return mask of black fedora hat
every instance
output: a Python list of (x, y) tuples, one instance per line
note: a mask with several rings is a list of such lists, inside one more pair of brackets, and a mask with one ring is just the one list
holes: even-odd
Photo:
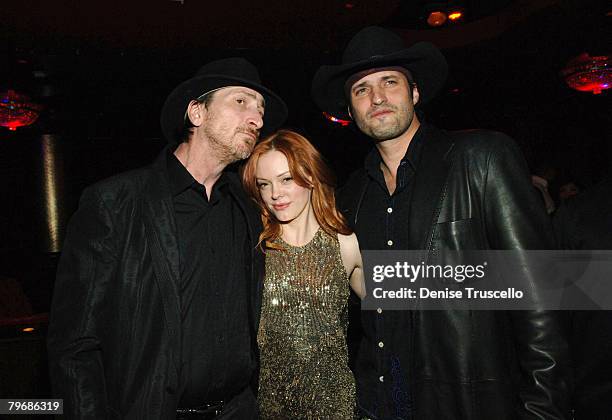
[(262, 133), (270, 133), (282, 125), (288, 114), (287, 107), (281, 98), (261, 84), (259, 73), (253, 64), (243, 58), (234, 57), (213, 61), (202, 66), (192, 78), (181, 83), (169, 94), (162, 108), (160, 120), (162, 131), (167, 141), (174, 144), (181, 142), (181, 136), (183, 132), (185, 112), (189, 103), (207, 92), (224, 87), (233, 86), (243, 86), (248, 87), (258, 92), (264, 97), (265, 105)]
[(384, 67), (399, 66), (406, 68), (411, 72), (418, 87), (420, 96), (420, 103), (426, 103), (431, 100), (444, 84), (448, 73), (448, 66), (444, 57), (437, 47), (428, 42), (417, 42), (408, 49), (400, 36), (386, 29), (374, 26), (370, 26), (359, 31), (350, 41), (344, 51), (341, 65), (325, 65), (320, 67), (314, 77), (312, 85), (312, 96), (317, 105), (323, 110), (339, 118), (345, 119), (349, 118), (347, 101), (345, 95), (345, 84), (348, 78), (354, 74), (368, 69)]

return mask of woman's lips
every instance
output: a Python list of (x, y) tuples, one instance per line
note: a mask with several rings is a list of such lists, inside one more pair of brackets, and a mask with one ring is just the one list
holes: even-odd
[(274, 204), (273, 207), (277, 211), (286, 209), (289, 205), (291, 203), (284, 203), (282, 204)]

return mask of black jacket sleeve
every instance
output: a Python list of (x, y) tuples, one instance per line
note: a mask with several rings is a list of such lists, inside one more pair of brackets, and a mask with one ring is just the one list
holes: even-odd
[[(551, 222), (529, 181), (527, 166), (517, 146), (511, 139), (502, 137), (495, 145), (495, 150), (490, 154), (487, 164), (487, 177), (485, 185), (485, 220), (488, 239), (493, 249), (555, 249)], [(522, 369), (521, 400), (521, 417), (527, 419), (560, 419), (569, 418), (568, 377), (568, 357), (567, 342), (563, 327), (563, 314), (556, 311), (533, 310), (535, 311), (511, 311), (510, 315), (517, 344), (517, 350)]]
[(48, 347), (50, 375), (55, 396), (64, 399), (64, 413), (67, 418), (92, 419), (107, 419), (107, 395), (105, 381), (105, 371), (102, 355), (104, 350), (101, 345), (100, 332), (104, 325), (104, 306), (106, 291), (110, 284), (116, 265), (116, 254), (112, 241), (113, 228), (112, 219), (102, 200), (93, 189), (88, 189), (82, 196), (78, 210), (71, 219), (58, 269), (51, 311), (48, 335)]

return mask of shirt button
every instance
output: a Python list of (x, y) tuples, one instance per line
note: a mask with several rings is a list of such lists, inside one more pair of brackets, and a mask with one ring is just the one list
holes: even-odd
[(379, 348), (383, 348), (384, 347), (384, 343), (382, 341), (378, 343)]
[(387, 243), (388, 246), (392, 246), (393, 245), (393, 241), (392, 240), (388, 240)]
[(387, 212), (390, 213), (394, 212), (393, 211), (393, 210), (390, 206), (388, 209), (387, 207)]
[(383, 312), (382, 309), (383, 308), (377, 308), (377, 313), (381, 314)]
[(384, 376), (380, 376), (379, 379), (380, 382), (384, 382)]

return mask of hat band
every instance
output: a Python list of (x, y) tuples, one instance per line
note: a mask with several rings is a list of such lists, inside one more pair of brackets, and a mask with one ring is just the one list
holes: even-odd
[[(203, 93), (193, 100), (200, 102), (202, 101), (204, 97), (212, 93), (228, 87), (229, 86), (225, 86), (217, 88), (216, 88)], [(189, 104), (192, 102), (190, 101), (187, 106), (185, 110), (183, 121), (184, 123), (187, 122), (188, 118), (188, 112)]]
[(216, 88), (206, 92), (202, 94), (195, 99), (197, 101), (201, 101), (206, 95), (210, 95), (209, 94), (225, 88), (230, 86), (224, 86), (222, 87)]

